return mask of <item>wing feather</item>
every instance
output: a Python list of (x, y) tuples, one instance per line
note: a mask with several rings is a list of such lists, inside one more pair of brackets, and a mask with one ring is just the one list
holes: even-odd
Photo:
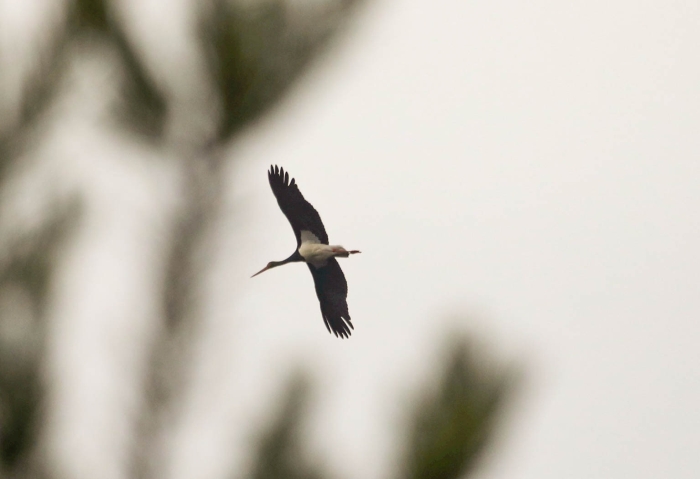
[(268, 175), (271, 188), (282, 211), (289, 221), (292, 227), (297, 240), (297, 247), (301, 246), (301, 230), (308, 230), (318, 238), (322, 244), (328, 244), (328, 237), (319, 214), (309, 202), (305, 200), (293, 178), (290, 182), (289, 173), (275, 165), (270, 168)]
[(348, 338), (351, 334), (351, 329), (354, 329), (349, 313), (347, 302), (347, 283), (343, 273), (336, 259), (331, 257), (326, 266), (316, 269), (313, 265), (307, 264), (314, 279), (315, 287), (321, 310), (324, 322), (328, 330), (334, 334), (343, 338)]

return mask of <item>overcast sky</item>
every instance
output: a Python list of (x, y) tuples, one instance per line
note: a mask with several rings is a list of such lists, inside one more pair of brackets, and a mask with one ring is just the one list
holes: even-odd
[[(255, 425), (275, 402), (288, 373), (300, 364), (311, 368), (318, 380), (309, 436), (312, 444), (343, 478), (384, 479), (394, 459), (395, 435), (409, 398), (432, 371), (444, 335), (452, 328), (470, 333), (496, 361), (521, 365), (526, 378), (498, 439), (477, 475), (478, 479), (619, 479), (695, 478), (700, 470), (700, 252), (700, 134), (700, 3), (689, 1), (484, 2), (369, 1), (343, 38), (271, 116), (233, 148), (227, 199), (220, 237), (211, 247), (213, 268), (204, 300), (202, 356), (192, 366), (197, 380), (173, 439), (171, 479), (218, 478), (231, 467), (241, 468)], [(97, 197), (113, 201), (126, 191), (109, 224), (104, 204), (98, 204), (91, 235), (65, 258), (80, 259), (65, 270), (55, 295), (77, 296), (90, 278), (90, 251), (112, 269), (112, 282), (126, 266), (113, 251), (135, 263), (158, 254), (157, 244), (122, 240), (109, 225), (158, 228), (160, 207), (150, 185), (161, 184), (167, 171), (131, 165), (120, 149), (95, 173), (88, 144), (81, 138), (68, 150)], [(269, 188), (265, 170), (271, 163), (285, 166), (323, 217), (331, 242), (364, 252), (341, 263), (349, 283), (349, 304), (355, 328), (350, 341), (328, 336), (321, 319), (311, 277), (303, 265), (289, 265), (250, 279), (267, 261), (285, 259), (294, 249), (294, 237)], [(100, 381), (119, 368), (88, 360), (105, 354), (96, 340), (110, 320), (91, 317), (88, 305), (56, 302), (54, 314), (81, 318), (56, 332), (88, 328), (81, 349), (52, 353), (77, 356), (63, 361), (66, 377), (83, 377), (85, 388), (110, 388)], [(65, 452), (123, 441), (126, 431), (99, 442), (89, 435), (102, 427), (76, 399), (63, 427), (74, 430)], [(142, 277), (118, 290), (102, 285), (103, 296), (89, 296), (100, 307), (133, 294), (159, 294), (145, 287), (154, 278)], [(126, 315), (135, 324), (156, 313), (138, 309)], [(109, 343), (126, 358), (128, 335)], [(73, 134), (90, 121), (60, 126)], [(70, 368), (81, 364), (93, 368), (81, 376)], [(99, 477), (121, 479), (118, 469)], [(65, 385), (68, 396), (81, 388)], [(76, 463), (91, 478), (95, 471)]]
[[(237, 198), (246, 200), (247, 225), (230, 236), (229, 250), (245, 248), (222, 265), (221, 310), (232, 309), (246, 317), (236, 363), (262, 371), (268, 364), (284, 368), (288, 351), (317, 365), (323, 376), (316, 442), (348, 477), (379, 478), (387, 464), (388, 432), (406, 392), (398, 385), (424, 373), (444, 326), (452, 321), (527, 367), (527, 383), (513, 415), (479, 477), (517, 479), (694, 477), (700, 469), (700, 273), (700, 134), (700, 3), (687, 1), (489, 2), (426, 2), (378, 1), (363, 12), (347, 39), (266, 125), (237, 152), (246, 161), (233, 177)], [(342, 263), (350, 285), (349, 304), (356, 328), (351, 341), (331, 341), (321, 327), (311, 281), (304, 267), (288, 266), (248, 281), (247, 274), (290, 253), (294, 239), (266, 184), (265, 168), (270, 162), (286, 166), (325, 220), (331, 241), (364, 251)]]

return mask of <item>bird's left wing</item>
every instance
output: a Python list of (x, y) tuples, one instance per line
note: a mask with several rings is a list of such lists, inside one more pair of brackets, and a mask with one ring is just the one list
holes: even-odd
[(325, 325), (329, 331), (338, 336), (346, 338), (350, 336), (353, 327), (350, 316), (346, 299), (348, 290), (346, 280), (342, 271), (336, 259), (331, 257), (325, 267), (317, 268), (310, 264), (307, 264), (314, 279), (315, 287)]
[(302, 244), (301, 231), (304, 230), (311, 232), (322, 244), (328, 244), (328, 237), (319, 214), (309, 202), (305, 200), (293, 178), (290, 181), (289, 174), (281, 168), (271, 166), (268, 176), (271, 188), (282, 211), (289, 221), (294, 231), (297, 241), (297, 248)]

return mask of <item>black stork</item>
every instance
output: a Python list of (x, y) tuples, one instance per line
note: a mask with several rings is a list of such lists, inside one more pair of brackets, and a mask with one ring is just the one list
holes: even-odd
[(305, 200), (293, 178), (290, 182), (289, 173), (276, 166), (271, 166), (268, 175), (270, 186), (282, 211), (292, 226), (297, 242), (297, 249), (286, 260), (269, 262), (262, 270), (252, 276), (253, 277), (275, 267), (294, 262), (305, 262), (313, 277), (323, 319), (328, 331), (342, 338), (349, 337), (353, 328), (347, 305), (347, 282), (341, 269), (335, 258), (339, 257), (346, 258), (361, 251), (349, 250), (337, 245), (329, 245), (328, 237), (319, 214), (309, 202)]

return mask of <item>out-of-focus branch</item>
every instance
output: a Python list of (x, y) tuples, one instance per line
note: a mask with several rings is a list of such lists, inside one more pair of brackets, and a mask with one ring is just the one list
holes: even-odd
[(503, 371), (486, 364), (463, 337), (450, 343), (438, 386), (419, 400), (410, 426), (403, 464), (405, 468), (403, 477), (413, 479), (456, 479), (471, 471), (494, 433), (495, 420), (501, 411), (504, 401), (509, 398), (515, 378), (513, 371)]
[(39, 473), (39, 465), (31, 461), (37, 454), (37, 440), (40, 427), (41, 412), (45, 402), (45, 390), (41, 371), (44, 358), (46, 329), (44, 318), (44, 308), (55, 250), (68, 226), (77, 213), (73, 210), (66, 210), (54, 217), (52, 223), (35, 232), (31, 249), (11, 257), (10, 261), (3, 263), (0, 273), (0, 302), (4, 307), (0, 307), (0, 472), (15, 477)]
[(257, 449), (253, 468), (250, 475), (250, 479), (321, 479), (326, 477), (319, 466), (313, 465), (305, 455), (301, 447), (300, 429), (307, 400), (309, 386), (308, 381), (301, 376), (297, 376), (290, 383), (289, 389), (274, 420), (260, 438)]
[(93, 35), (109, 42), (114, 46), (120, 57), (125, 71), (122, 100), (118, 105), (116, 113), (122, 126), (150, 141), (158, 141), (162, 138), (166, 116), (166, 99), (146, 70), (134, 46), (126, 35), (124, 29), (113, 12), (109, 0), (75, 0), (70, 17), (69, 29), (74, 37), (86, 39)]
[[(443, 361), (437, 365), (435, 373), (439, 378), (438, 382), (417, 398), (408, 416), (404, 447), (396, 477), (411, 479), (457, 479), (469, 474), (494, 435), (506, 401), (510, 398), (518, 379), (517, 371), (492, 364), (464, 337), (456, 335), (448, 343)], [(301, 448), (299, 433), (307, 387), (305, 382), (299, 381), (293, 383), (280, 411), (259, 443), (251, 479), (315, 479), (329, 476), (328, 472), (310, 465)]]
[(286, 0), (270, 0), (246, 5), (236, 2), (217, 0), (210, 9), (204, 13), (200, 31), (204, 44), (208, 46), (210, 68), (215, 74), (223, 105), (223, 119), (219, 130), (218, 141), (224, 141), (255, 120), (277, 102), (342, 27), (359, 0), (343, 0), (301, 10), (292, 8)]
[(4, 178), (9, 164), (20, 154), (28, 135), (41, 116), (51, 105), (59, 87), (60, 79), (66, 65), (65, 57), (69, 38), (69, 29), (64, 21), (58, 21), (52, 26), (52, 30), (44, 33), (45, 40), (40, 43), (39, 50), (35, 52), (35, 59), (33, 67), (27, 72), (22, 87), (18, 93), (20, 98), (18, 111), (16, 115), (7, 115), (11, 118), (4, 118), (0, 122), (0, 178)]

